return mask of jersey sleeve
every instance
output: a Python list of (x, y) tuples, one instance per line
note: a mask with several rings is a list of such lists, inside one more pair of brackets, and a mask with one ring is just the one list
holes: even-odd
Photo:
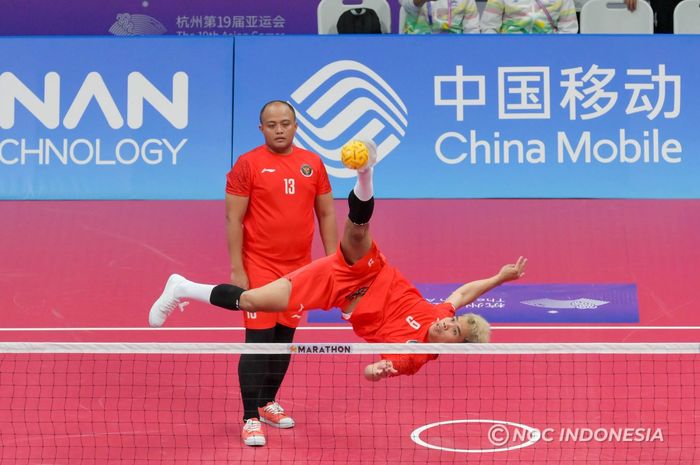
[(382, 359), (391, 361), (393, 367), (398, 373), (390, 376), (411, 375), (416, 373), (429, 361), (436, 359), (438, 355), (430, 354), (391, 354), (389, 355), (382, 355)]
[(249, 161), (243, 158), (239, 158), (227, 175), (226, 190), (227, 194), (249, 197), (252, 185), (252, 172)]
[(329, 179), (324, 163), (319, 159), (319, 175), (316, 194), (317, 196), (326, 194), (332, 191), (331, 185)]

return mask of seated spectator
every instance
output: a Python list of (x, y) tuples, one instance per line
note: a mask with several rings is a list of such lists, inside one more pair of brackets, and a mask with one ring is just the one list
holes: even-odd
[(489, 0), (482, 14), (480, 25), (482, 33), (536, 33), (540, 34), (555, 33), (567, 33), (574, 34), (578, 32), (578, 23), (573, 0)]
[(459, 34), (466, 33), (479, 33), (479, 15), (475, 0), (400, 0), (401, 6), (406, 11), (406, 18), (403, 32), (407, 34), (428, 34), (451, 33)]
[[(655, 26), (654, 33), (674, 33), (674, 10), (680, 1), (681, 0), (651, 0), (650, 3), (655, 15)], [(636, 0), (626, 0), (626, 4), (628, 2), (636, 2)]]
[(339, 34), (382, 34), (380, 20), (377, 14), (373, 9), (363, 8), (346, 10), (339, 18), (337, 24), (337, 30)]

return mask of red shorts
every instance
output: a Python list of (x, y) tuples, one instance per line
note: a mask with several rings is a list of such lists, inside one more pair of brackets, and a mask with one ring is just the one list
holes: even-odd
[[(278, 323), (291, 328), (297, 328), (301, 320), (301, 315), (296, 312), (291, 311), (279, 312), (247, 312), (243, 311), (244, 326), (248, 329), (269, 329), (274, 327)], [(269, 269), (256, 266), (248, 260), (245, 265), (249, 280), (249, 288), (257, 288), (276, 280), (284, 275)]]
[(364, 294), (386, 264), (386, 260), (373, 241), (369, 251), (358, 261), (351, 266), (347, 263), (339, 246), (335, 254), (317, 260), (285, 276), (291, 281), (292, 288), (287, 311), (292, 311), (299, 314), (302, 310), (317, 309), (328, 310), (335, 307), (344, 308), (355, 298)]

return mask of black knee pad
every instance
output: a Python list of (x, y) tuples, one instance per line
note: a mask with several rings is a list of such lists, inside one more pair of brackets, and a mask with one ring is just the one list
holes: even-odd
[(374, 205), (374, 196), (367, 201), (363, 201), (358, 198), (353, 190), (351, 190), (348, 199), (349, 210), (348, 217), (355, 225), (362, 225), (369, 222), (373, 213)]
[(239, 310), (239, 301), (244, 289), (230, 284), (221, 284), (214, 287), (210, 296), (210, 303), (217, 306), (231, 310)]

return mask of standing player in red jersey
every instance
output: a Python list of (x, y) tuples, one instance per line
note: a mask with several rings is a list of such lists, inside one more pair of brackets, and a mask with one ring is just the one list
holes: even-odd
[[(490, 326), (481, 316), (473, 314), (455, 316), (456, 309), (468, 304), (489, 290), (505, 282), (517, 279), (524, 275), (527, 260), (520, 256), (514, 264), (505, 265), (494, 276), (465, 284), (454, 291), (443, 303), (435, 305), (426, 301), (414, 286), (405, 279), (398, 270), (389, 264), (369, 234), (369, 221), (373, 212), (372, 166), (360, 170), (356, 185), (348, 197), (349, 211), (339, 249), (333, 255), (322, 258), (260, 288), (247, 290), (226, 284), (214, 285), (194, 283), (179, 275), (171, 275), (162, 294), (151, 308), (150, 319), (162, 323), (182, 299), (191, 298), (232, 310), (257, 311), (301, 311), (311, 308), (329, 309), (335, 307), (341, 308), (343, 317), (351, 323), (356, 334), (369, 342), (397, 343), (416, 342), (437, 343), (488, 342), (490, 338)], [(374, 381), (390, 376), (413, 374), (436, 355), (411, 354), (407, 355), (384, 355), (381, 360), (367, 366), (364, 373), (367, 379)]]
[[(320, 234), (326, 254), (333, 254), (337, 245), (337, 226), (330, 183), (323, 163), (318, 155), (292, 145), (297, 125), (295, 111), (286, 101), (272, 101), (264, 105), (260, 113), (260, 128), (265, 140), (264, 144), (240, 156), (227, 176), (226, 193), (227, 233), (231, 266), (231, 283), (244, 289), (261, 287), (311, 262), (311, 248), (314, 231), (314, 211), (318, 218)], [(264, 445), (265, 439), (259, 420), (275, 427), (289, 428), (294, 426), (294, 422), (275, 399), (289, 365), (290, 356), (281, 354), (245, 354), (240, 357), (238, 373), (244, 410), (242, 438), (246, 445)], [(259, 312), (244, 312), (245, 338), (246, 343), (291, 343), (301, 316), (294, 312), (269, 313)]]

